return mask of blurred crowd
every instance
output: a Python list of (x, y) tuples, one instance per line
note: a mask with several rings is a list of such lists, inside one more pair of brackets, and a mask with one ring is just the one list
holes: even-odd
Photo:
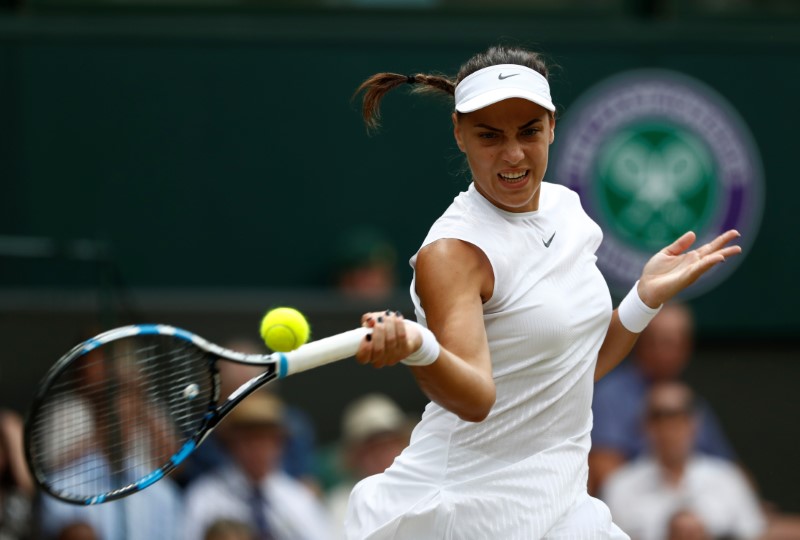
[[(351, 487), (361, 478), (385, 470), (408, 443), (411, 423), (408, 415), (392, 400), (383, 394), (368, 394), (352, 402), (343, 413), (341, 440), (319, 449), (309, 417), (280, 398), (274, 388), (261, 388), (243, 400), (178, 470), (141, 493), (117, 501), (91, 506), (68, 504), (36, 490), (23, 456), (23, 426), (20, 414), (6, 409), (0, 415), (0, 540), (173, 540), (322, 540), (343, 538), (343, 515)], [(222, 392), (232, 390), (258, 372), (258, 368), (228, 363), (221, 364)], [(315, 467), (316, 461), (326, 461), (324, 474)], [(237, 342), (245, 350), (255, 349), (255, 344)], [(327, 485), (324, 490), (319, 479), (324, 475)]]
[[(0, 412), (0, 540), (136, 540), (143, 539), (228, 540), (337, 540), (344, 538), (343, 518), (349, 494), (357, 480), (384, 471), (408, 444), (414, 418), (386, 395), (373, 393), (356, 398), (342, 412), (339, 440), (319, 446), (310, 415), (280, 398), (280, 385), (269, 385), (243, 400), (179, 470), (142, 493), (114, 502), (88, 507), (66, 504), (36, 490), (24, 461), (21, 416), (10, 410)], [(687, 306), (675, 304), (666, 306), (643, 333), (629, 359), (597, 384), (593, 408), (595, 422), (589, 481), (590, 493), (606, 501), (616, 523), (635, 540), (800, 539), (800, 519), (775, 510), (759, 493), (757, 481), (737, 455), (712, 407), (682, 377), (693, 355), (693, 319)], [(260, 372), (260, 368), (222, 361), (219, 366), (223, 397)], [(258, 343), (239, 341), (225, 344), (243, 352), (262, 352)]]
[(641, 334), (629, 358), (596, 384), (592, 408), (594, 423), (589, 461), (589, 492), (606, 502), (616, 523), (635, 540), (666, 540), (779, 539), (800, 538), (800, 522), (793, 516), (780, 513), (760, 496), (756, 480), (736, 453), (712, 407), (685, 382), (684, 375), (694, 352), (694, 322), (689, 306), (675, 303), (665, 306)]

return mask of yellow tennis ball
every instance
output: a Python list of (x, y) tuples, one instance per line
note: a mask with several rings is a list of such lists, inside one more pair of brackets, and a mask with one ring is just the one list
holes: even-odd
[(261, 320), (260, 333), (267, 347), (276, 352), (286, 352), (295, 350), (308, 341), (310, 333), (310, 327), (304, 315), (294, 308), (284, 307), (271, 309)]

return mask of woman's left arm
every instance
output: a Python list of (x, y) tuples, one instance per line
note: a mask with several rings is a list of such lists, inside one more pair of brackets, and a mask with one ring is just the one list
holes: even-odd
[[(638, 299), (631, 299), (642, 303), (642, 311), (655, 310), (693, 283), (706, 272), (719, 263), (724, 262), (727, 258), (741, 253), (741, 246), (728, 244), (741, 235), (736, 230), (729, 230), (708, 243), (693, 250), (687, 251), (696, 240), (695, 232), (687, 232), (670, 245), (660, 251), (651, 258), (645, 266), (633, 294), (638, 294)], [(599, 352), (595, 373), (595, 382), (610, 371), (626, 357), (635, 343), (642, 329), (627, 326), (621, 322), (619, 308), (613, 312), (606, 336)]]

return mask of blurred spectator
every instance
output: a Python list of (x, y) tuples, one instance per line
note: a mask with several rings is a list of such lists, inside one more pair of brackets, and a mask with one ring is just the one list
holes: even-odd
[(211, 525), (219, 519), (230, 519), (248, 524), (256, 533), (256, 538), (276, 540), (325, 540), (330, 537), (330, 523), (324, 508), (313, 492), (302, 483), (292, 478), (281, 469), (280, 462), (285, 440), (284, 411), (281, 401), (270, 393), (262, 390), (254, 393), (234, 408), (218, 429), (223, 443), (232, 458), (231, 463), (203, 475), (189, 485), (186, 492), (187, 517), (186, 524), (186, 540), (201, 540)]
[(675, 513), (671, 518), (668, 525), (667, 540), (712, 540), (700, 518), (694, 513), (688, 510), (682, 510)]
[(693, 392), (685, 384), (678, 382), (660, 382), (652, 387), (646, 399), (644, 422), (649, 452), (636, 460), (621, 467), (608, 478), (601, 495), (609, 507), (615, 522), (635, 540), (663, 540), (669, 538), (692, 539), (719, 538), (756, 539), (764, 533), (766, 523), (757, 496), (739, 468), (727, 460), (694, 452), (698, 421)]
[(326, 502), (334, 523), (335, 539), (345, 539), (343, 525), (350, 493), (357, 482), (365, 477), (384, 472), (408, 444), (410, 433), (410, 424), (407, 416), (394, 401), (382, 394), (372, 393), (351, 402), (343, 412), (340, 448), (341, 465), (344, 479), (329, 491)]
[(245, 523), (238, 521), (226, 519), (219, 519), (210, 525), (205, 534), (203, 540), (257, 540), (255, 533), (250, 526)]
[[(693, 317), (687, 306), (676, 302), (665, 306), (640, 335), (631, 357), (597, 383), (592, 408), (593, 415), (592, 448), (589, 455), (589, 492), (597, 495), (605, 478), (617, 468), (626, 462), (637, 457), (645, 450), (646, 440), (641, 421), (645, 398), (650, 387), (659, 382), (679, 379), (690, 361), (693, 351)], [(710, 406), (702, 400), (697, 401), (698, 426), (695, 441), (697, 451), (735, 461), (735, 454)]]
[(100, 540), (95, 531), (88, 523), (77, 522), (66, 526), (61, 530), (56, 540)]
[[(285, 449), (282, 460), (282, 467), (289, 475), (306, 483), (311, 488), (320, 491), (314, 475), (315, 462), (316, 434), (311, 420), (305, 411), (284, 402), (284, 423), (286, 428)], [(199, 476), (229, 462), (230, 458), (217, 432), (213, 432), (188, 459), (176, 476), (180, 484), (184, 486)], [(243, 384), (264, 371), (261, 367), (220, 360), (217, 365), (220, 377), (220, 402), (224, 401), (229, 395)], [(264, 346), (253, 340), (245, 339), (237, 339), (224, 343), (225, 348), (248, 354), (265, 354)], [(279, 387), (278, 381), (272, 381), (262, 389), (275, 394)]]
[(336, 289), (349, 297), (371, 300), (381, 300), (391, 295), (396, 285), (396, 267), (397, 255), (395, 247), (379, 230), (371, 227), (359, 227), (342, 232), (335, 245), (336, 252), (334, 276)]
[(31, 531), (32, 499), (34, 490), (33, 482), (24, 459), (23, 444), (23, 430), (22, 419), (16, 412), (9, 410), (0, 410), (0, 540), (20, 540), (29, 538)]

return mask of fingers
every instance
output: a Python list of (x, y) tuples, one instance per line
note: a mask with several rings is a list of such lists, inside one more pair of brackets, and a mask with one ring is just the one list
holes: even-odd
[(700, 258), (696, 262), (691, 270), (692, 282), (719, 263), (724, 262), (730, 257), (740, 254), (742, 250), (740, 245), (725, 246), (726, 243), (740, 236), (738, 232), (734, 231), (728, 231), (711, 242), (696, 250)]
[(662, 250), (663, 253), (670, 255), (679, 255), (685, 251), (693, 244), (696, 239), (695, 233), (691, 231), (685, 233), (674, 242)]
[(730, 257), (740, 254), (742, 250), (741, 246), (735, 245), (737, 246), (728, 246), (718, 251), (719, 254), (723, 256), (723, 261)]
[(740, 237), (741, 236), (739, 232), (735, 230), (728, 230), (703, 246), (697, 249), (698, 254), (701, 256), (705, 256), (716, 252), (723, 251), (730, 255), (734, 255), (741, 252), (740, 246), (725, 246), (730, 242)]
[(373, 329), (372, 344), (372, 348), (373, 364), (377, 367), (382, 367), (386, 362), (386, 354), (387, 350), (392, 351), (396, 346), (396, 336), (395, 325), (389, 319), (389, 311), (384, 314), (378, 315)]
[(687, 232), (670, 245), (661, 250), (648, 261), (643, 269), (641, 277), (642, 284), (646, 286), (647, 292), (642, 295), (650, 300), (649, 304), (665, 302), (693, 283), (702, 275), (718, 264), (742, 252), (741, 245), (728, 245), (741, 235), (735, 230), (728, 230), (707, 243), (695, 249), (687, 251), (696, 240), (695, 232)]
[(726, 245), (731, 241), (740, 237), (739, 231), (729, 230), (719, 236), (710, 242), (695, 250), (696, 253), (699, 257), (692, 270), (694, 280), (721, 262), (725, 262), (728, 258), (742, 253), (741, 245)]
[(372, 328), (372, 333), (361, 342), (356, 358), (361, 364), (371, 364), (378, 368), (395, 364), (411, 354), (407, 342), (406, 326), (401, 313), (391, 310), (387, 310), (383, 312), (373, 312), (362, 315), (362, 326)]
[[(741, 247), (737, 245), (728, 246), (727, 244), (741, 236), (739, 232), (732, 229), (721, 234), (711, 241), (700, 247), (685, 254), (690, 256), (689, 259), (696, 261), (706, 270), (715, 264), (722, 262), (729, 257), (741, 253)], [(694, 232), (690, 231), (681, 236), (674, 242), (660, 252), (673, 257), (681, 255), (695, 242), (696, 236)], [(712, 259), (707, 259), (710, 255)]]
[(702, 275), (716, 265), (725, 261), (725, 259), (723, 255), (719, 253), (715, 253), (706, 256), (697, 261), (690, 269), (691, 282), (695, 281)]

